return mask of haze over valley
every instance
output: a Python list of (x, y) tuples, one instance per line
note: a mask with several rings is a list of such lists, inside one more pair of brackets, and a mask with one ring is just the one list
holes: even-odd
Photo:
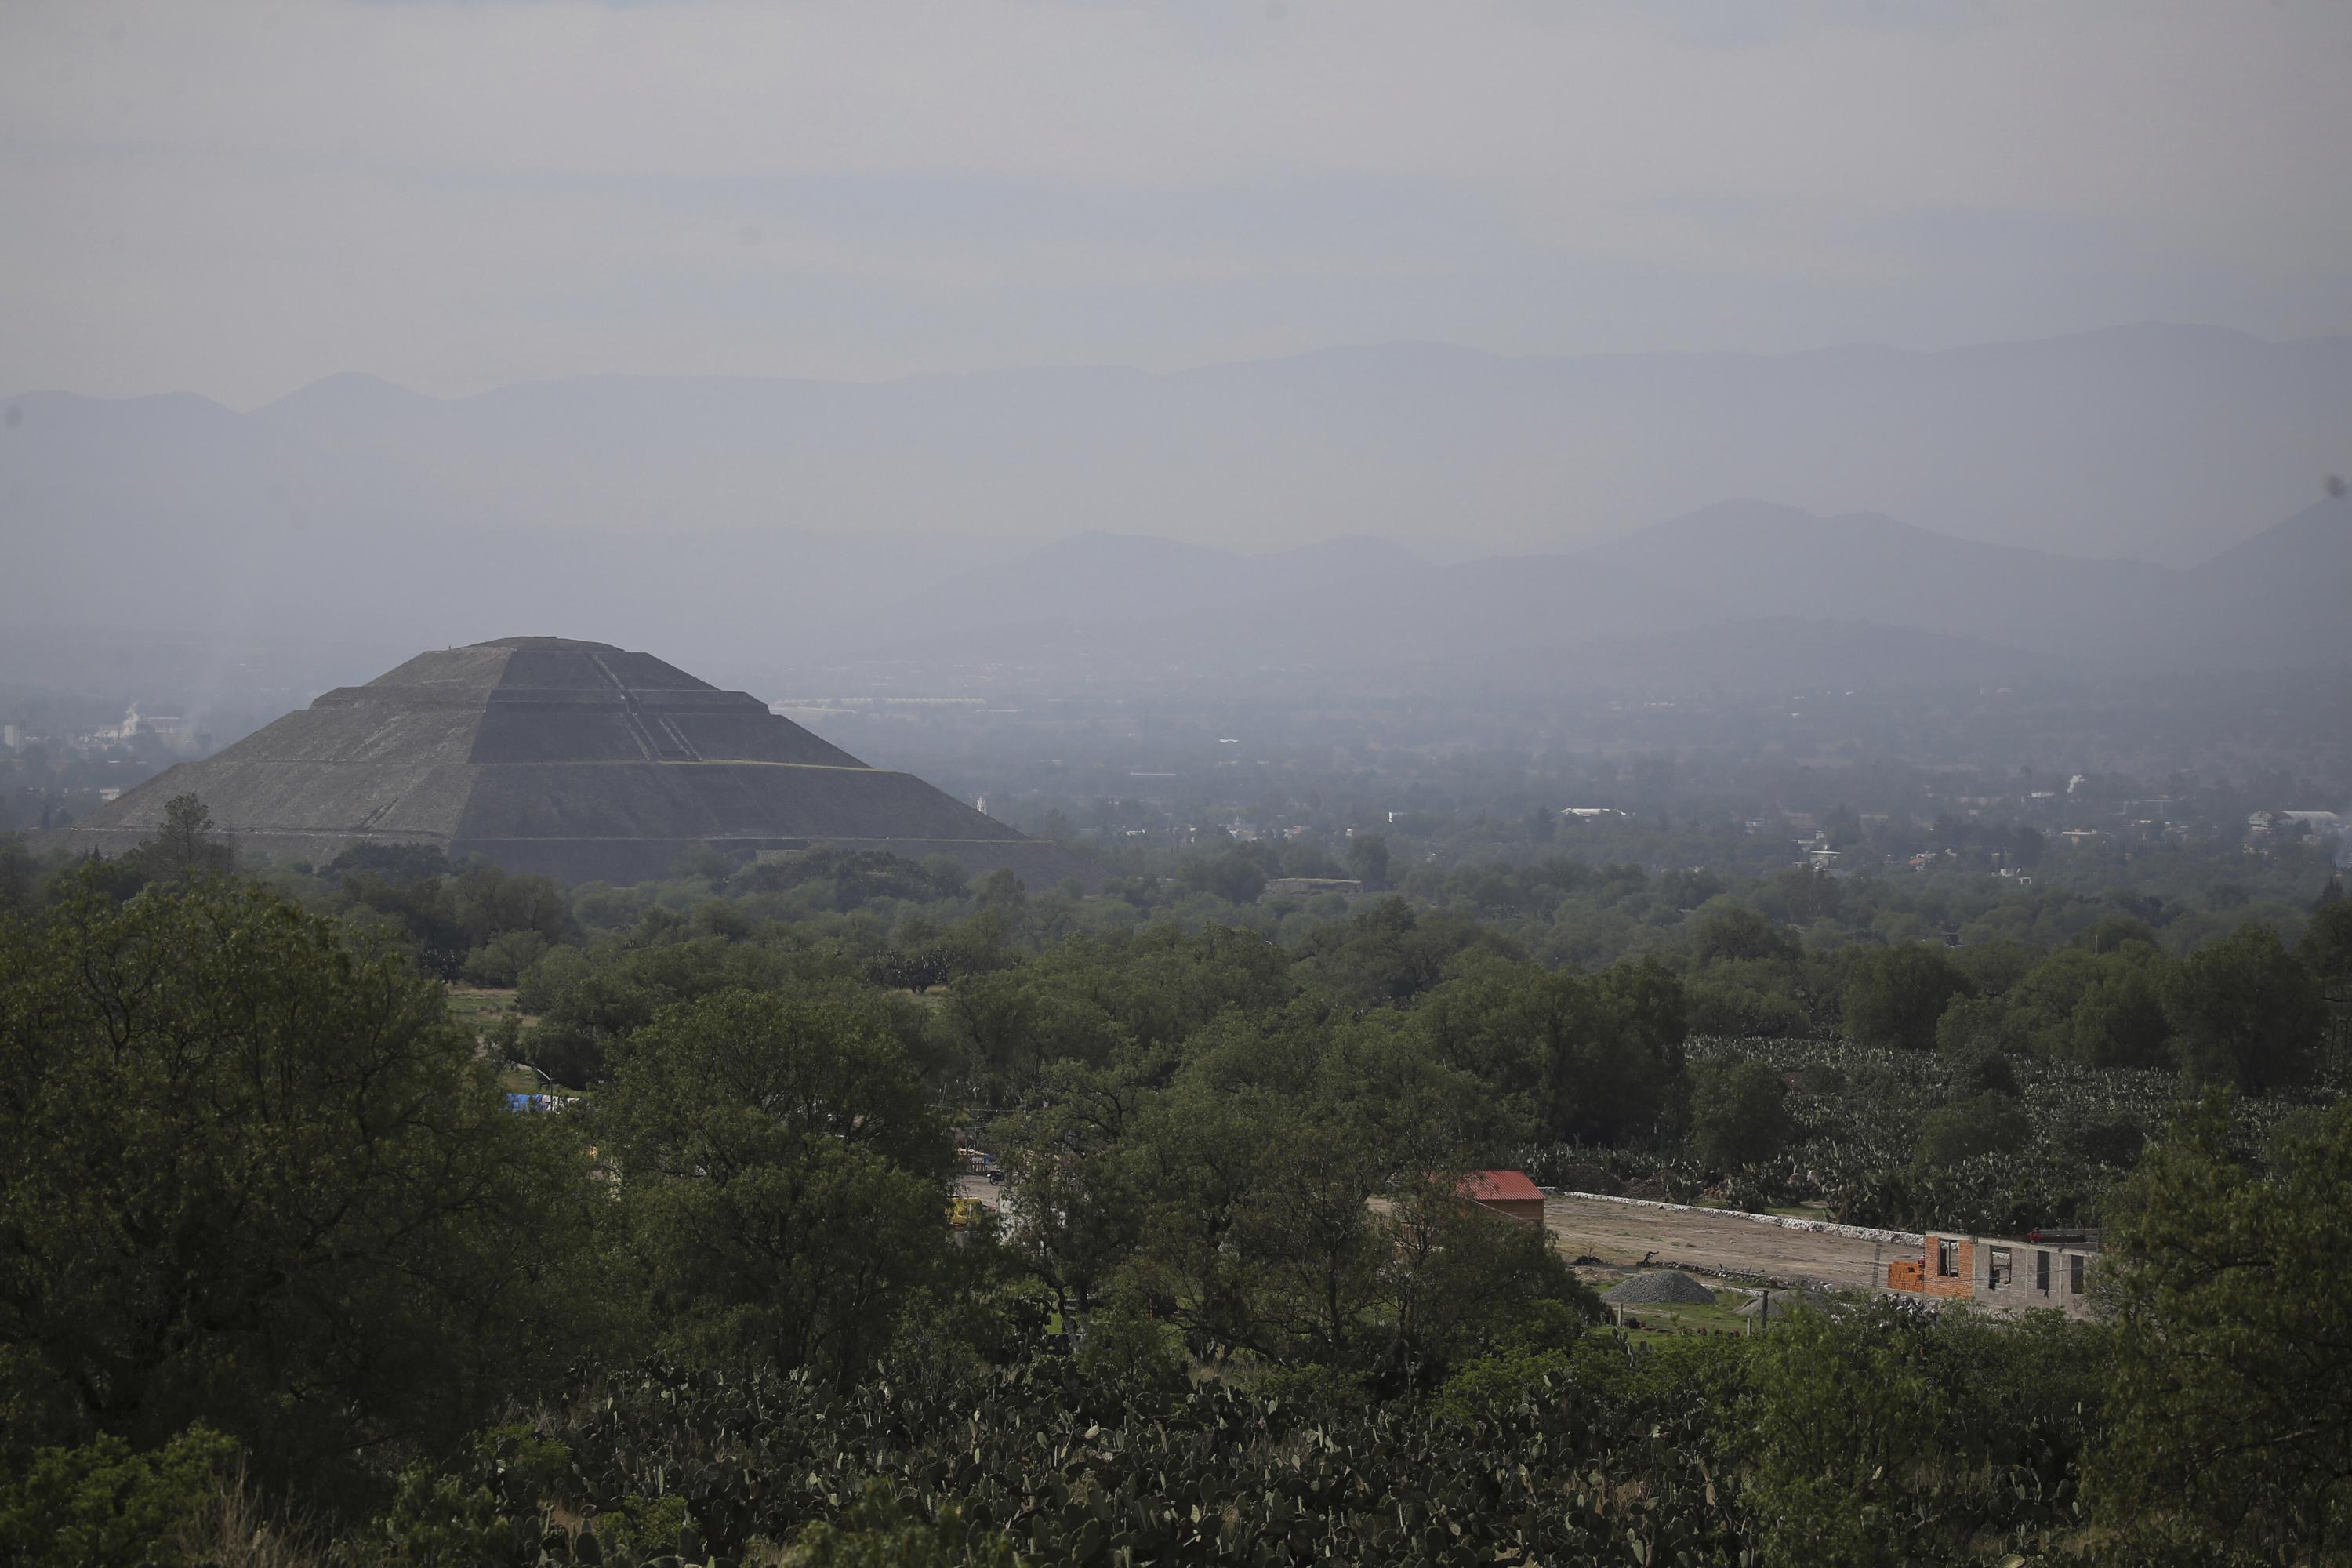
[(1966, 638), (2071, 666), (2273, 667), (2340, 658), (2352, 545), (2321, 490), (2352, 396), (2352, 340), (2267, 343), (2226, 331), (2148, 326), (1976, 351), (1517, 360), (1435, 348), (1367, 349), (1159, 376), (1111, 371), (1017, 372), (874, 384), (630, 378), (529, 384), (456, 401), (422, 397), (361, 375), (332, 378), (245, 415), (190, 395), (123, 401), (22, 394), (0, 448), (0, 485), (20, 530), (5, 605), (22, 625), (127, 625), (217, 640), (250, 627), (387, 646), (419, 634), (458, 641), (486, 626), (574, 620), (762, 672), (835, 655), (1021, 663), (1077, 638), (1117, 660), (1337, 670), (1475, 657), (1497, 626), (1514, 650), (1554, 649), (1754, 616), (1843, 621)]

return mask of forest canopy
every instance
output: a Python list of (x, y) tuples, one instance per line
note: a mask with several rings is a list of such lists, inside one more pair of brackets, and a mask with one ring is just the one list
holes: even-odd
[[(1700, 1562), (1983, 1561), (1988, 1542), (2049, 1562), (2331, 1561), (2347, 1495), (2297, 1405), (2352, 1374), (2344, 1355), (2302, 1335), (2352, 1306), (2299, 1247), (2352, 1196), (2352, 1124), (2342, 1105), (2345, 916), (2322, 906), (2291, 945), (2256, 921), (2177, 955), (2120, 915), (2064, 942), (1835, 944), (1715, 893), (1663, 949), (1581, 969), (1538, 957), (1509, 925), (1393, 894), (1272, 929), (1161, 913), (1141, 923), (1089, 921), (1098, 894), (1043, 893), (871, 860), (624, 889), (570, 888), (422, 858), (307, 872), (223, 865), (196, 818), (178, 850), (28, 877), (0, 925), (0, 1394), (7, 1419), (0, 1543), (89, 1540), (89, 1562), (205, 1561), (270, 1519), (337, 1562), (518, 1563), (559, 1559), (1015, 1562), (1218, 1555), (1570, 1561), (1659, 1551)], [(2106, 1226), (2100, 1321), (2022, 1322), (1843, 1300), (1761, 1335), (1630, 1333), (1542, 1232), (1466, 1204), (1464, 1174), (1499, 1167), (1555, 1184), (1913, 1227)], [(533, 939), (509, 989), (452, 982), (519, 932)], [(950, 1203), (976, 1159), (1002, 1173), (987, 1210)], [(557, 1114), (515, 1114), (516, 1079), (556, 1088)], [(2261, 1271), (2265, 1309), (2242, 1311), (2234, 1268)]]

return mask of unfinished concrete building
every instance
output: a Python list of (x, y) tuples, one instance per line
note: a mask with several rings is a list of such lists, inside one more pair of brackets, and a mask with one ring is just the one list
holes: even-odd
[(2088, 1288), (2090, 1267), (2100, 1252), (2097, 1233), (2084, 1230), (2034, 1231), (2019, 1239), (1930, 1233), (1924, 1237), (1921, 1258), (1889, 1263), (1885, 1283), (1887, 1289), (1944, 1300), (1967, 1300), (1996, 1312), (2052, 1308), (2077, 1317), (2090, 1316), (2094, 1308)]
[(686, 852), (704, 846), (738, 860), (823, 847), (884, 850), (914, 859), (946, 854), (972, 873), (1010, 868), (1034, 889), (1087, 873), (1084, 864), (1055, 846), (1032, 840), (909, 774), (874, 769), (741, 692), (720, 690), (650, 655), (594, 642), (525, 636), (422, 654), (365, 685), (333, 689), (208, 759), (177, 765), (68, 827), (42, 837), (48, 844), (115, 855), (154, 835), (171, 797), (193, 793), (241, 848), (321, 862), (359, 842), (423, 844), (570, 881), (634, 882), (667, 875)]

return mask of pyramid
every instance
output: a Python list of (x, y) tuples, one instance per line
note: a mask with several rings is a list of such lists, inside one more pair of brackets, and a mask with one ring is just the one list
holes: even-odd
[(652, 656), (594, 642), (527, 636), (424, 653), (363, 686), (335, 689), (205, 761), (181, 763), (46, 838), (45, 844), (116, 855), (154, 834), (173, 796), (194, 793), (240, 847), (321, 862), (358, 842), (425, 844), (568, 881), (634, 882), (667, 875), (684, 852), (704, 845), (738, 858), (819, 847), (884, 850), (911, 858), (946, 853), (974, 872), (1011, 868), (1034, 889), (1087, 871), (1082, 861), (999, 824), (912, 775), (874, 769), (743, 693), (720, 690)]

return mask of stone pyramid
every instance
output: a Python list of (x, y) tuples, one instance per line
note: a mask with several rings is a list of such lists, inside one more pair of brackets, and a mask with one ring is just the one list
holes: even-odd
[(421, 654), (364, 686), (335, 689), (206, 760), (179, 764), (47, 839), (70, 848), (118, 853), (153, 835), (172, 797), (192, 792), (240, 846), (280, 858), (322, 860), (360, 841), (420, 843), (571, 881), (635, 881), (665, 876), (687, 850), (706, 845), (739, 858), (820, 847), (885, 850), (915, 859), (944, 852), (975, 872), (1010, 867), (1034, 889), (1086, 870), (1075, 858), (1003, 826), (912, 775), (874, 769), (740, 692), (721, 691), (654, 657), (598, 643), (548, 637), (514, 637)]

